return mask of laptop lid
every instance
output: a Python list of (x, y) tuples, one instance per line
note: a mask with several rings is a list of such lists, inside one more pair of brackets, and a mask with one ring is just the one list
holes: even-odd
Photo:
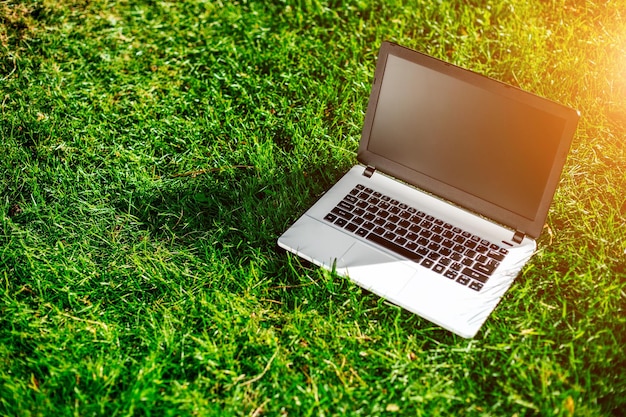
[(358, 153), (358, 160), (394, 177), (534, 238), (541, 233), (576, 127), (579, 116), (575, 110), (500, 82), (392, 43), (384, 42), (380, 49), (375, 74)]

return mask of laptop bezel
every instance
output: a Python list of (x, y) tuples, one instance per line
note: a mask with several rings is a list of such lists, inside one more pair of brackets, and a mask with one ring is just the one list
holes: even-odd
[[(390, 42), (383, 42), (379, 51), (373, 84), (366, 113), (357, 159), (362, 164), (372, 166), (384, 173), (503, 225), (514, 231), (522, 233), (536, 239), (541, 233), (569, 151), (580, 113), (575, 110), (518, 88)], [(564, 127), (546, 183), (543, 194), (534, 216), (530, 219), (464, 191), (446, 184), (370, 151), (368, 147), (387, 61), (390, 54), (440, 72), (489, 91), (530, 105), (565, 120)]]

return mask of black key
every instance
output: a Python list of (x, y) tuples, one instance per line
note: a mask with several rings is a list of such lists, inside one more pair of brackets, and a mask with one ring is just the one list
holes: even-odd
[(435, 252), (431, 252), (428, 254), (428, 258), (433, 260), (436, 261), (441, 257), (441, 255)]
[(504, 258), (504, 255), (498, 252), (491, 251), (486, 255), (489, 256), (491, 258), (501, 262)]
[(463, 258), (461, 262), (463, 265), (468, 266), (468, 267), (473, 265), (474, 261), (470, 258)]
[(388, 221), (392, 222), (396, 224), (399, 223), (400, 219), (397, 215), (391, 215), (388, 219)]
[(434, 217), (430, 215), (426, 215), (426, 220), (431, 221), (431, 222), (435, 220), (435, 218)]
[(420, 264), (423, 266), (427, 268), (430, 268), (434, 263), (434, 261), (430, 259), (426, 258)]
[(456, 283), (457, 282), (463, 285), (467, 285), (470, 281), (471, 280), (467, 277), (462, 275), (456, 279)]
[(459, 244), (463, 244), (464, 243), (466, 239), (462, 236), (460, 235), (456, 235), (453, 239), (453, 241)]
[(380, 226), (384, 226), (382, 225), (386, 224), (386, 220), (382, 218), (375, 218), (374, 221), (374, 223)]
[(428, 249), (424, 247), (419, 247), (416, 252), (417, 253), (423, 256), (427, 256), (429, 253)]
[(358, 207), (353, 210), (353, 213), (359, 216), (363, 216), (365, 214), (365, 210), (363, 210), (363, 209)]
[(386, 201), (381, 201), (378, 205), (381, 209), (388, 210), (390, 206), (389, 203), (385, 202)]
[(360, 228), (356, 231), (356, 235), (363, 237), (368, 236), (366, 235), (370, 232), (366, 229), (364, 228)]
[(462, 254), (465, 250), (465, 247), (462, 245), (458, 244), (451, 248), (454, 252)]
[(441, 243), (444, 247), (448, 248), (452, 248), (454, 246), (454, 242), (448, 239), (446, 239)]
[(336, 207), (332, 209), (332, 213), (333, 213), (347, 220), (351, 220), (354, 215), (345, 210), (338, 207)]
[(406, 235), (408, 231), (405, 229), (401, 227), (398, 227), (395, 231), (398, 235), (403, 236), (405, 236)]
[(429, 244), (429, 240), (425, 237), (419, 237), (417, 241), (418, 245), (425, 247)]
[(469, 289), (470, 288), (476, 291), (480, 291), (482, 289), (483, 285), (483, 284), (476, 281), (471, 281), (473, 282), (469, 285)]
[(435, 251), (439, 251), (440, 247), (441, 246), (436, 243), (432, 242), (427, 246), (429, 250)]
[(359, 189), (355, 187), (354, 189), (350, 191), (350, 194), (354, 196), (358, 195), (360, 191), (359, 190)]
[(400, 213), (400, 208), (397, 206), (392, 206), (389, 210), (391, 214), (396, 214)]
[(398, 223), (399, 225), (400, 226), (406, 229), (408, 229), (411, 225), (411, 223), (406, 220), (403, 220)]
[(374, 220), (376, 218), (374, 214), (370, 213), (365, 213), (363, 217), (367, 220), (370, 221)]
[(441, 274), (442, 273), (445, 271), (445, 266), (441, 264), (437, 264), (432, 268), (433, 270), (434, 271)]
[(408, 229), (411, 231), (415, 233), (419, 233), (422, 230), (421, 227), (416, 224), (414, 224)]
[(398, 236), (395, 233), (388, 231), (383, 234), (383, 236), (384, 238), (390, 241), (392, 241)]
[(451, 255), (452, 253), (450, 249), (444, 247), (439, 250), (439, 253), (443, 256), (447, 257)]
[(379, 192), (375, 191), (372, 195), (377, 198), (379, 198), (383, 195)]
[(352, 195), (349, 194), (344, 197), (344, 200), (348, 201), (350, 203), (354, 204), (358, 202), (358, 199)]
[(430, 238), (436, 243), (440, 243), (442, 242), (444, 238), (442, 236), (438, 235), (434, 235)]
[(324, 220), (326, 220), (330, 222), (334, 222), (336, 220), (337, 216), (333, 214), (329, 213), (324, 218)]
[(399, 236), (393, 241), (399, 245), (404, 246), (407, 242), (407, 241), (404, 237), (400, 236)]
[(373, 229), (375, 226), (375, 224), (371, 222), (367, 221), (362, 225), (365, 229), (369, 230)]
[(358, 227), (357, 225), (353, 223), (350, 223), (345, 226), (345, 229), (350, 231), (353, 232), (358, 229)]
[(482, 255), (478, 255), (475, 260), (476, 260), (477, 263), (479, 263), (483, 264), (487, 262), (488, 258), (486, 256)]
[(420, 223), (420, 226), (426, 229), (428, 229), (432, 226), (432, 222), (430, 222), (426, 220), (425, 220)]
[(454, 237), (455, 235), (452, 231), (448, 230), (447, 230), (442, 234), (446, 239), (450, 239)]
[(444, 229), (440, 226), (438, 225), (434, 226), (433, 226), (431, 230), (435, 233), (437, 234), (441, 234), (442, 233)]
[(463, 269), (463, 265), (457, 262), (456, 262), (452, 264), (450, 268), (455, 271), (461, 271)]
[(488, 248), (487, 247), (483, 245), (479, 245), (475, 250), (479, 253), (484, 254), (488, 252)]
[(472, 249), (476, 248), (477, 245), (475, 241), (469, 240), (467, 240), (464, 244), (467, 248)]
[(445, 223), (442, 220), (438, 219), (437, 218), (434, 222), (436, 225), (441, 226)]
[(370, 188), (365, 188), (363, 191), (369, 194), (370, 194), (374, 191)]
[(422, 236), (426, 238), (430, 238), (432, 236), (432, 232), (428, 230), (424, 229), (420, 232), (420, 236)]
[(497, 267), (492, 265), (478, 264), (474, 265), (473, 269), (480, 273), (482, 273), (486, 275), (492, 275), (494, 271)]
[(473, 259), (476, 255), (477, 253), (474, 251), (470, 249), (469, 249), (465, 252), (465, 256)]
[(439, 260), (439, 263), (445, 266), (447, 266), (451, 264), (452, 260), (448, 258), (444, 257), (443, 258)]
[(417, 244), (413, 242), (410, 242), (406, 244), (406, 248), (412, 251), (413, 252), (415, 252), (418, 247), (418, 245)]
[(371, 231), (374, 233), (377, 235), (378, 235), (382, 236), (386, 231), (385, 229), (379, 226), (377, 227), (376, 227)]
[(408, 220), (411, 216), (411, 214), (410, 212), (405, 210), (400, 213), (400, 217), (406, 220), (407, 218)]
[(474, 279), (483, 283), (484, 283), (488, 280), (487, 276), (476, 271), (468, 267), (467, 267), (463, 269), (462, 274), (463, 274)]
[(352, 221), (354, 223), (358, 225), (362, 225), (363, 224), (365, 220), (364, 219), (359, 217), (355, 217)]
[(357, 184), (355, 187), (355, 189), (359, 190), (363, 190), (365, 187), (361, 184)]
[(389, 212), (385, 210), (382, 210), (378, 212), (378, 216), (383, 218), (385, 219), (389, 216)]
[(387, 222), (384, 226), (384, 228), (390, 231), (394, 231), (396, 229), (396, 225), (395, 224), (391, 222)]
[(337, 218), (334, 223), (335, 224), (341, 227), (344, 227), (347, 223), (347, 221), (345, 219), (341, 218)]
[(365, 238), (376, 243), (400, 255), (417, 262), (421, 260), (421, 257), (410, 251), (405, 248), (374, 234), (371, 233)]
[(451, 254), (450, 257), (452, 259), (455, 261), (459, 261), (464, 258), (463, 257), (461, 254), (455, 252)]
[(418, 239), (418, 235), (412, 232), (409, 232), (406, 236), (407, 239), (411, 241), (416, 241)]
[(448, 270), (444, 275), (446, 277), (450, 279), (455, 279), (457, 277), (458, 273), (458, 272), (452, 270)]

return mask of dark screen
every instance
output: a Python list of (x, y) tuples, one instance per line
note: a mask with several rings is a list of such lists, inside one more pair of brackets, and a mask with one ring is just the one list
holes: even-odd
[(374, 118), (368, 150), (420, 173), (530, 219), (535, 218), (566, 121), (521, 102), (504, 96), (389, 54)]

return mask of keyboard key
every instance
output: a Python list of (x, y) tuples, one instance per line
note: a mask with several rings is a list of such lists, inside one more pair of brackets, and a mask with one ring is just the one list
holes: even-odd
[(417, 262), (421, 260), (421, 257), (405, 248), (394, 243), (380, 236), (371, 233), (365, 238), (382, 246), (409, 259), (413, 260)]
[(337, 207), (336, 207), (332, 209), (332, 213), (333, 213), (347, 220), (351, 220), (350, 219), (355, 216), (351, 213), (341, 208)]
[(324, 218), (324, 220), (331, 222), (334, 222), (336, 220), (337, 216), (333, 214), (329, 213)]
[(447, 270), (444, 275), (445, 277), (450, 279), (454, 279), (458, 276), (458, 272), (457, 272), (453, 270)]
[(487, 276), (476, 271), (468, 267), (467, 267), (463, 269), (462, 274), (463, 274), (471, 278), (481, 282), (484, 283), (488, 280)]
[(434, 263), (434, 261), (430, 259), (426, 258), (419, 264), (427, 268), (430, 268)]
[(457, 282), (463, 285), (467, 285), (470, 281), (471, 280), (467, 277), (463, 275), (461, 275), (456, 279), (456, 283)]
[(490, 265), (481, 264), (477, 263), (478, 264), (474, 265), (473, 269), (480, 273), (487, 275), (492, 275), (496, 268), (496, 266)]
[(483, 287), (483, 284), (476, 281), (471, 281), (473, 282), (469, 285), (469, 289), (470, 288), (476, 291), (480, 291)]

